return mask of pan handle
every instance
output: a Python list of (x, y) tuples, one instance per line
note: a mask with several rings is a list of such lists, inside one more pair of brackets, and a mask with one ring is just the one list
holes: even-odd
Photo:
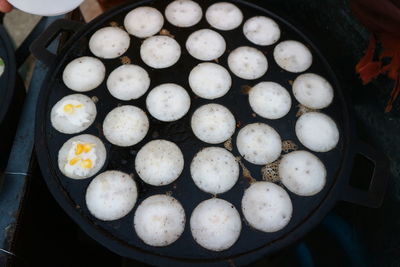
[(76, 32), (82, 27), (83, 23), (71, 20), (59, 19), (52, 23), (35, 41), (31, 44), (30, 49), (32, 53), (37, 59), (41, 61), (48, 66), (53, 63), (57, 55), (51, 52), (47, 48), (50, 44), (58, 35), (60, 33), (64, 31), (72, 32)]
[(374, 164), (374, 168), (371, 180), (367, 191), (357, 188), (352, 187), (349, 183), (345, 184), (342, 196), (342, 200), (352, 203), (372, 208), (376, 208), (380, 207), (383, 201), (386, 190), (387, 183), (389, 175), (389, 171), (390, 166), (389, 161), (386, 155), (381, 152), (376, 150), (369, 145), (361, 141), (357, 142), (356, 154), (360, 154), (370, 160)]

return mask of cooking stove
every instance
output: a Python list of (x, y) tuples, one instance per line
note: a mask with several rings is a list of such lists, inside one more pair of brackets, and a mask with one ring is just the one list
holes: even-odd
[[(400, 266), (400, 215), (399, 208), (400, 202), (400, 105), (399, 101), (391, 113), (385, 114), (384, 110), (392, 85), (390, 81), (382, 78), (367, 86), (362, 86), (354, 71), (354, 67), (367, 45), (368, 34), (355, 20), (347, 6), (347, 0), (327, 0), (323, 1), (311, 0), (259, 0), (255, 2), (286, 18), (310, 36), (334, 68), (343, 85), (344, 90), (348, 90), (352, 98), (357, 130), (360, 139), (385, 152), (391, 161), (390, 175), (387, 193), (381, 208), (371, 209), (345, 203), (338, 203), (322, 223), (297, 243), (271, 256), (263, 258), (249, 266), (299, 266), (303, 267), (320, 266)], [(18, 222), (14, 246), (12, 252), (16, 255), (8, 257), (10, 266), (146, 266), (141, 263), (122, 258), (110, 252), (84, 234), (63, 211), (52, 197), (46, 187), (36, 164), (33, 164), (32, 175), (28, 181), (28, 189)], [(360, 156), (356, 161), (354, 170), (352, 184), (364, 188), (368, 185), (372, 167), (368, 160)]]

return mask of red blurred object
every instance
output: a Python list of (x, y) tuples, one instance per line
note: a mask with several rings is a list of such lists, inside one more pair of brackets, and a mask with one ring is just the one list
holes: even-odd
[(126, 1), (127, 0), (98, 0), (98, 1), (101, 6), (103, 10), (108, 10), (108, 9), (120, 4)]
[[(400, 0), (349, 0), (351, 9), (360, 22), (371, 32), (370, 41), (366, 53), (356, 66), (356, 70), (365, 85), (378, 76), (380, 74), (384, 74), (396, 82), (387, 105), (384, 112), (391, 112), (394, 102), (400, 93)], [(381, 44), (382, 50), (378, 51), (379, 55), (375, 58), (377, 42)], [(382, 60), (387, 58), (389, 61), (386, 65)]]
[(13, 8), (11, 4), (9, 4), (7, 0), (0, 0), (0, 12), (4, 12), (5, 13), (10, 12)]

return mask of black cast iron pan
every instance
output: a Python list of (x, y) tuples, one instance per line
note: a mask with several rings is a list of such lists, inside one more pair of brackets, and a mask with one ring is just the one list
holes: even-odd
[[(89, 235), (119, 255), (158, 265), (174, 264), (178, 265), (197, 264), (211, 265), (248, 263), (266, 254), (271, 253), (294, 242), (317, 224), (337, 201), (343, 200), (372, 207), (379, 206), (383, 198), (386, 185), (387, 162), (384, 156), (356, 140), (347, 100), (331, 68), (312, 42), (305, 35), (283, 19), (262, 8), (241, 0), (232, 1), (243, 11), (245, 19), (255, 15), (266, 15), (276, 20), (282, 29), (281, 40), (292, 39), (305, 43), (312, 51), (314, 58), (314, 63), (308, 71), (319, 74), (328, 79), (335, 89), (334, 103), (322, 111), (335, 119), (340, 131), (340, 140), (338, 146), (328, 153), (315, 153), (324, 163), (328, 171), (327, 184), (323, 191), (313, 197), (300, 197), (290, 193), (293, 204), (293, 216), (289, 224), (281, 231), (267, 234), (251, 229), (244, 221), (241, 235), (236, 244), (226, 251), (216, 253), (202, 248), (193, 241), (188, 223), (182, 236), (170, 246), (159, 248), (147, 246), (138, 238), (133, 229), (132, 222), (135, 209), (124, 218), (111, 222), (103, 222), (91, 216), (86, 206), (84, 198), (86, 189), (92, 178), (77, 181), (65, 178), (57, 168), (57, 154), (62, 144), (72, 136), (61, 134), (52, 128), (50, 121), (50, 109), (63, 96), (74, 93), (62, 83), (62, 72), (67, 63), (78, 57), (91, 54), (88, 48), (88, 40), (93, 33), (100, 28), (115, 22), (123, 26), (123, 19), (127, 12), (138, 6), (150, 5), (163, 11), (169, 1), (155, 0), (132, 2), (109, 11), (86, 25), (72, 21), (60, 20), (51, 25), (31, 47), (33, 54), (49, 66), (47, 78), (43, 86), (38, 105), (36, 136), (36, 150), (43, 175), (51, 192), (62, 207)], [(188, 114), (178, 122), (162, 123), (150, 117), (151, 125), (149, 132), (145, 139), (134, 147), (120, 148), (112, 145), (103, 137), (101, 126), (106, 113), (121, 104), (131, 104), (146, 110), (145, 103), (146, 95), (138, 100), (123, 102), (113, 98), (106, 89), (105, 82), (94, 90), (85, 94), (91, 97), (96, 96), (99, 100), (97, 104), (98, 114), (95, 123), (85, 133), (97, 135), (105, 142), (108, 153), (108, 159), (102, 171), (109, 169), (115, 169), (134, 174), (139, 187), (139, 203), (150, 195), (169, 192), (182, 203), (185, 209), (188, 222), (192, 211), (200, 202), (213, 196), (200, 191), (190, 179), (189, 165), (195, 153), (208, 145), (195, 138), (190, 128), (190, 118), (195, 109), (203, 104), (212, 102), (223, 104), (231, 110), (238, 122), (238, 128), (253, 122), (265, 122), (275, 128), (280, 134), (283, 140), (291, 140), (304, 149), (295, 136), (294, 127), (296, 120), (297, 104), (292, 95), (293, 105), (289, 114), (278, 120), (269, 120), (251, 116), (252, 112), (248, 104), (247, 96), (243, 94), (242, 87), (266, 80), (278, 82), (291, 91), (289, 82), (295, 79), (297, 75), (283, 71), (275, 64), (272, 56), (273, 46), (263, 47), (256, 47), (265, 53), (269, 62), (269, 70), (265, 76), (255, 81), (247, 81), (237, 78), (232, 73), (233, 84), (229, 93), (222, 98), (212, 101), (196, 98), (189, 88), (187, 78), (191, 69), (200, 62), (191, 57), (184, 48), (185, 40), (192, 31), (209, 27), (203, 16), (200, 23), (188, 29), (177, 28), (166, 22), (164, 28), (170, 31), (182, 46), (182, 55), (178, 63), (168, 69), (156, 70), (147, 66), (140, 60), (139, 49), (141, 40), (131, 36), (131, 47), (125, 55), (129, 57), (133, 64), (138, 64), (147, 70), (151, 79), (151, 88), (162, 83), (171, 82), (179, 84), (187, 89), (192, 99), (192, 105)], [(143, 184), (134, 171), (134, 161), (136, 153), (146, 142), (157, 138), (162, 138), (176, 142), (183, 152), (185, 159), (185, 168), (180, 178), (173, 184), (161, 187), (155, 187)], [(354, 158), (357, 153), (365, 155), (376, 165), (369, 189), (365, 191), (353, 188), (348, 184)], [(221, 33), (227, 42), (227, 52), (219, 59), (219, 63), (228, 69), (227, 58), (228, 52), (241, 45), (253, 45), (244, 38), (240, 27), (232, 31)], [(248, 180), (242, 176), (232, 190), (218, 196), (234, 204), (239, 211), (243, 190), (249, 186)], [(62, 31), (71, 31), (75, 33), (57, 55), (51, 54), (45, 47)], [(121, 59), (103, 60), (108, 74), (121, 64)], [(260, 180), (260, 167), (244, 162), (255, 178)], [(198, 1), (204, 11), (214, 0)], [(234, 143), (233, 154), (239, 155)], [(238, 130), (233, 137), (234, 142)]]
[(16, 81), (17, 72), (16, 67), (16, 63), (13, 46), (9, 36), (2, 24), (3, 14), (0, 14), (0, 57), (3, 61), (5, 66), (4, 73), (0, 77), (0, 125), (1, 125), (6, 115), (14, 94), (14, 89)]
[[(8, 159), (8, 155), (12, 145), (12, 141), (18, 124), (21, 108), (25, 95), (25, 88), (22, 80), (17, 71), (18, 65), (17, 63), (13, 44), (8, 33), (2, 24), (4, 14), (0, 13), (0, 57), (3, 61), (5, 66), (3, 74), (0, 77), (0, 173), (6, 166)], [(2, 181), (2, 177), (0, 177), (0, 186)]]

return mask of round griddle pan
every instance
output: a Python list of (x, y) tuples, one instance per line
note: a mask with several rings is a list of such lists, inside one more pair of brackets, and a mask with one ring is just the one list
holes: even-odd
[[(92, 178), (81, 180), (72, 180), (62, 175), (57, 166), (57, 154), (62, 144), (73, 136), (59, 133), (50, 124), (50, 113), (52, 106), (64, 96), (74, 93), (63, 84), (62, 73), (67, 63), (80, 56), (92, 55), (88, 48), (88, 39), (98, 29), (111, 24), (123, 25), (124, 16), (135, 7), (149, 5), (157, 8), (163, 12), (169, 1), (148, 0), (129, 3), (111, 10), (85, 25), (74, 21), (60, 20), (51, 25), (31, 47), (33, 54), (49, 66), (49, 71), (41, 92), (38, 105), (36, 135), (36, 150), (43, 175), (51, 192), (62, 207), (89, 235), (119, 255), (158, 265), (173, 264), (177, 265), (200, 264), (206, 265), (245, 264), (294, 242), (315, 226), (338, 200), (344, 200), (369, 206), (379, 206), (385, 192), (387, 164), (385, 157), (356, 140), (347, 100), (334, 73), (314, 44), (305, 35), (283, 19), (265, 9), (241, 0), (232, 1), (243, 11), (245, 20), (255, 15), (264, 15), (272, 18), (280, 25), (282, 33), (281, 40), (294, 39), (306, 44), (313, 53), (314, 63), (308, 71), (322, 75), (333, 85), (335, 92), (334, 102), (322, 111), (335, 119), (340, 131), (340, 141), (336, 148), (326, 153), (315, 153), (324, 163), (328, 172), (327, 183), (323, 191), (313, 197), (302, 197), (289, 193), (293, 203), (293, 216), (289, 224), (282, 230), (274, 233), (264, 233), (251, 229), (243, 219), (243, 229), (237, 242), (228, 250), (216, 253), (202, 248), (192, 238), (188, 221), (193, 210), (201, 201), (214, 197), (197, 189), (190, 176), (189, 166), (193, 157), (201, 148), (209, 146), (196, 138), (190, 129), (190, 118), (196, 108), (207, 103), (219, 103), (229, 108), (237, 120), (237, 129), (233, 139), (233, 155), (239, 155), (234, 142), (239, 129), (248, 123), (264, 122), (275, 128), (284, 140), (292, 140), (301, 149), (305, 149), (297, 139), (294, 130), (298, 104), (292, 94), (290, 84), (298, 75), (284, 71), (277, 66), (272, 57), (273, 46), (262, 47), (253, 45), (243, 36), (241, 27), (227, 32), (220, 31), (227, 43), (227, 51), (217, 62), (228, 69), (227, 56), (234, 48), (244, 45), (256, 47), (266, 54), (270, 68), (262, 78), (252, 81), (241, 80), (232, 74), (233, 83), (228, 95), (212, 101), (198, 98), (192, 93), (188, 84), (188, 75), (191, 69), (201, 62), (188, 55), (184, 45), (189, 34), (196, 30), (210, 27), (204, 18), (192, 28), (177, 28), (167, 22), (163, 25), (181, 45), (182, 54), (178, 63), (166, 69), (153, 69), (145, 65), (140, 58), (139, 49), (142, 40), (131, 36), (131, 46), (125, 54), (131, 62), (145, 68), (151, 77), (151, 88), (166, 82), (176, 83), (186, 88), (191, 97), (192, 103), (189, 113), (177, 122), (165, 123), (148, 116), (151, 122), (150, 129), (145, 139), (135, 146), (122, 148), (111, 145), (102, 135), (102, 123), (106, 114), (119, 105), (129, 104), (137, 106), (146, 111), (145, 101), (146, 95), (137, 100), (129, 101), (119, 101), (110, 95), (104, 82), (96, 89), (84, 94), (97, 98), (98, 115), (92, 126), (83, 132), (99, 136), (105, 144), (108, 154), (107, 162), (101, 171), (116, 169), (133, 174), (139, 189), (138, 204), (151, 195), (170, 193), (182, 203), (186, 213), (187, 221), (184, 233), (176, 242), (166, 247), (150, 247), (140, 240), (133, 229), (133, 216), (137, 206), (124, 218), (110, 222), (99, 221), (90, 214), (85, 203), (85, 191)], [(135, 155), (142, 146), (151, 140), (160, 138), (175, 142), (184, 153), (185, 167), (179, 179), (167, 186), (155, 187), (143, 183), (135, 173), (134, 164)], [(253, 115), (243, 88), (254, 85), (261, 81), (275, 81), (287, 88), (292, 97), (293, 105), (289, 114), (278, 120), (269, 120)], [(368, 192), (353, 188), (348, 184), (354, 157), (358, 153), (364, 154), (376, 165)], [(240, 202), (244, 191), (249, 185), (249, 179), (241, 175), (236, 185), (228, 192), (217, 196), (233, 203), (242, 215)], [(45, 48), (61, 31), (74, 31), (73, 35), (57, 55), (51, 53)], [(108, 74), (121, 64), (122, 58), (103, 60)], [(261, 180), (260, 167), (242, 160), (255, 179)], [(215, 1), (203, 0), (198, 1), (204, 10)]]
[(0, 77), (0, 125), (1, 125), (6, 116), (6, 115), (14, 94), (14, 89), (16, 81), (17, 72), (16, 67), (16, 63), (13, 46), (9, 36), (2, 24), (3, 14), (0, 14), (0, 58), (4, 60), (5, 68), (3, 73)]
[[(13, 44), (8, 33), (2, 24), (4, 14), (0, 14), (0, 58), (2, 58), (4, 62), (5, 68), (3, 73), (0, 77), (0, 172), (4, 169), (7, 163), (9, 153), (17, 126), (18, 125), (21, 108), (25, 95), (25, 89), (21, 78), (17, 72), (17, 66), (15, 53)], [(1, 183), (1, 177), (0, 179), (0, 185)]]

